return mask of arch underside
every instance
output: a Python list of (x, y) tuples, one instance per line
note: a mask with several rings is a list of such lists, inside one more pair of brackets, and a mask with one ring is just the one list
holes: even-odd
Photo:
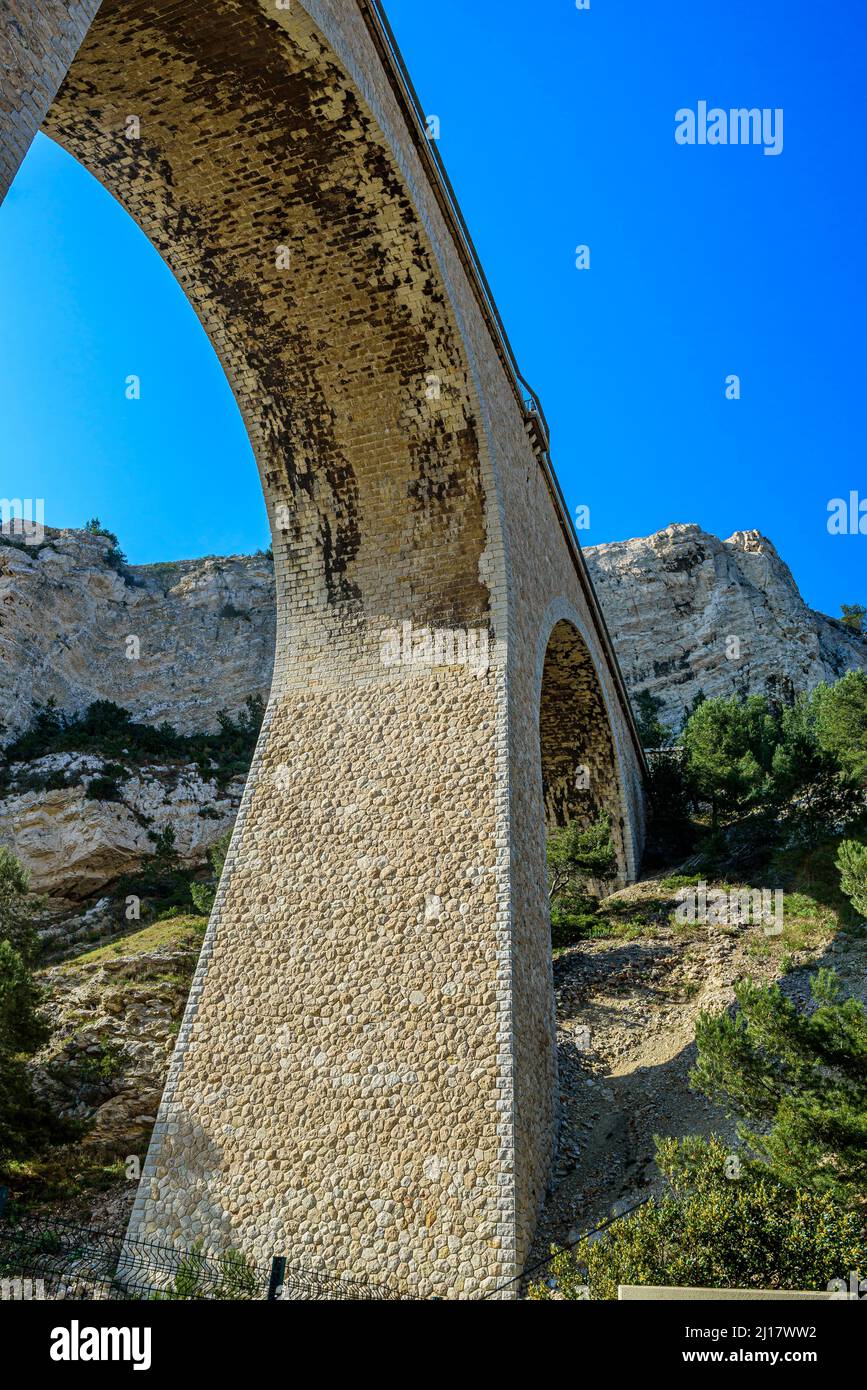
[(585, 829), (602, 813), (609, 814), (620, 874), (625, 879), (629, 871), (625, 849), (623, 795), (613, 737), (600, 681), (584, 639), (570, 621), (562, 619), (554, 626), (548, 641), (542, 675), (539, 716), (540, 749), (546, 823), (550, 832), (575, 820)]
[(379, 128), (300, 4), (285, 12), (246, 0), (221, 0), (204, 14), (199, 0), (105, 0), (49, 112), (44, 129), (95, 174), (134, 217), (167, 261), (202, 319), (232, 385), (257, 458), (272, 520), (282, 615), (291, 614), (294, 643), (322, 640), (323, 616), (337, 608), (342, 632), (348, 618), (378, 622), (394, 616), (396, 584), (402, 617), (447, 627), (472, 626), (489, 618), (489, 595), (478, 571), (487, 538), (477, 424), (462, 345), (424, 231)]

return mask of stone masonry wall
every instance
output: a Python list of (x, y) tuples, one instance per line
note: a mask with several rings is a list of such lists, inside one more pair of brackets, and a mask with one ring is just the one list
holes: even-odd
[[(577, 629), (562, 619), (551, 632), (544, 663), (539, 714), (540, 744), (546, 823), (551, 830), (577, 818), (584, 829), (602, 812), (618, 805), (617, 769), (607, 714), (589, 652)], [(627, 875), (621, 816), (614, 815), (612, 831), (623, 876)]]
[(0, 84), (0, 201), (4, 197), (36, 131), (42, 124), (52, 100), (99, 6), (100, 0), (38, 0), (0, 0), (0, 64), (3, 74)]

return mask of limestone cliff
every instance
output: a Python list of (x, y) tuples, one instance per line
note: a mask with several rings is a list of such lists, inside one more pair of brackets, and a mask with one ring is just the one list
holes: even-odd
[[(82, 531), (49, 529), (40, 548), (0, 544), (0, 721), (7, 738), (28, 726), (37, 705), (52, 696), (65, 713), (77, 713), (93, 700), (112, 699), (149, 724), (167, 720), (183, 733), (215, 729), (219, 709), (238, 710), (251, 693), (267, 697), (274, 653), (275, 611), (273, 564), (265, 554), (115, 568), (107, 540)], [(867, 664), (867, 640), (805, 605), (790, 571), (771, 541), (756, 531), (737, 532), (724, 542), (695, 525), (675, 524), (649, 537), (586, 548), (585, 553), (631, 694), (647, 688), (664, 700), (666, 719), (675, 723), (700, 689), (708, 696), (756, 691), (786, 696)]]
[[(106, 1178), (145, 1154), (206, 920), (188, 912), (128, 923), (116, 880), (138, 868), (153, 848), (150, 833), (172, 828), (181, 865), (195, 868), (235, 818), (244, 779), (171, 756), (142, 759), (81, 752), (55, 753), (6, 764), (0, 790), (0, 838), (30, 869), (34, 888), (49, 896), (38, 915), (55, 1033), (38, 1058), (37, 1085), (56, 1109), (90, 1127), (69, 1161), (75, 1175), (59, 1209), (68, 1218), (113, 1227), (126, 1225), (137, 1181), (129, 1173), (106, 1188)], [(109, 698), (150, 724), (168, 720), (183, 733), (215, 728), (219, 709), (238, 710), (250, 694), (267, 694), (274, 647), (273, 569), (267, 557), (235, 557), (139, 567), (117, 566), (105, 539), (74, 531), (48, 531), (45, 544), (32, 550), (0, 544), (0, 720), (9, 735), (22, 731), (50, 695), (67, 715)], [(639, 939), (584, 942), (554, 964), (561, 1034), (561, 1158), (539, 1233), (538, 1251), (596, 1223), (618, 1203), (632, 1205), (658, 1186), (649, 1135), (719, 1128), (721, 1123), (688, 1089), (689, 1048), (696, 1010), (729, 1002), (744, 964), (768, 980), (778, 975), (777, 958), (748, 954), (749, 941), (713, 932), (700, 940), (671, 932), (661, 881), (649, 880), (617, 895), (641, 913)], [(867, 663), (867, 642), (804, 605), (791, 574), (769, 540), (752, 531), (721, 541), (693, 526), (672, 526), (654, 536), (585, 551), (632, 694), (647, 688), (661, 697), (673, 725), (700, 688), (708, 696), (758, 690), (787, 694)], [(852, 960), (833, 958), (846, 984), (864, 979), (852, 947)], [(789, 959), (806, 968), (825, 946), (824, 936)], [(591, 1019), (592, 1049), (573, 1046)], [(740, 659), (727, 657), (726, 638), (740, 638)], [(139, 659), (127, 657), (129, 636), (138, 637)], [(579, 1191), (571, 1177), (580, 1159), (583, 1176)]]
[[(29, 727), (38, 708), (52, 698), (66, 717), (80, 713), (95, 700), (110, 700), (128, 709), (137, 721), (157, 725), (166, 720), (182, 733), (198, 734), (218, 729), (218, 711), (238, 712), (251, 694), (267, 699), (274, 653), (275, 615), (273, 563), (265, 554), (137, 566), (122, 565), (109, 539), (84, 531), (46, 529), (43, 543), (31, 547), (0, 536), (0, 741), (6, 742)], [(0, 796), (0, 844), (9, 847), (29, 870), (34, 890), (60, 900), (84, 901), (138, 867), (152, 848), (149, 833), (172, 828), (181, 864), (192, 867), (204, 861), (210, 845), (232, 825), (243, 788), (243, 775), (218, 784), (208, 773), (178, 758), (129, 761), (118, 794), (95, 795), (91, 783), (116, 776), (115, 764), (97, 755), (55, 753), (6, 768)]]
[[(273, 565), (266, 555), (203, 559), (145, 566), (120, 566), (106, 538), (80, 531), (48, 529), (40, 547), (0, 543), (0, 721), (7, 739), (28, 726), (38, 705), (52, 696), (66, 714), (78, 713), (96, 699), (111, 699), (148, 724), (167, 720), (183, 733), (213, 730), (220, 710), (238, 711), (251, 694), (267, 696), (274, 652), (275, 616)], [(647, 689), (663, 699), (663, 718), (675, 727), (699, 689), (708, 697), (758, 691), (784, 697), (867, 664), (867, 640), (804, 605), (791, 573), (770, 541), (755, 531), (739, 532), (723, 542), (694, 525), (673, 525), (651, 536), (584, 550), (631, 694)], [(201, 862), (210, 843), (231, 823), (242, 791), (238, 779), (221, 791), (192, 766), (140, 767), (116, 800), (94, 800), (87, 784), (101, 769), (87, 756), (54, 757), (17, 770), (0, 803), (0, 838), (29, 866), (36, 889), (68, 899), (84, 900), (136, 865), (148, 848), (147, 830), (172, 825), (183, 862)], [(31, 789), (53, 775), (60, 786)]]
[(215, 729), (218, 710), (236, 711), (252, 693), (268, 697), (275, 639), (274, 565), (266, 555), (204, 559), (143, 566), (118, 566), (107, 539), (84, 531), (47, 529), (41, 546), (11, 545), (0, 536), (0, 725), (5, 725), (5, 739), (27, 727), (37, 704), (53, 698), (66, 714), (78, 713), (96, 699), (110, 699), (128, 708), (136, 718), (152, 724), (168, 721), (183, 733)]
[(823, 681), (834, 681), (851, 668), (867, 668), (867, 638), (860, 637), (842, 624), (807, 607), (788, 568), (771, 542), (757, 531), (740, 531), (723, 541), (694, 525), (674, 524), (649, 537), (590, 547), (584, 551), (631, 695), (646, 689), (664, 701), (660, 717), (675, 728), (700, 689), (708, 697), (763, 693), (786, 699)]
[(140, 866), (154, 848), (148, 834), (172, 828), (178, 860), (186, 867), (202, 863), (210, 846), (232, 826), (243, 790), (244, 777), (233, 779), (220, 789), (215, 779), (203, 776), (195, 766), (179, 762), (139, 766), (105, 799), (94, 795), (94, 783), (113, 768), (102, 758), (84, 754), (53, 754), (26, 764), (29, 782), (38, 784), (53, 778), (59, 784), (40, 789), (20, 788), (15, 784), (25, 770), (25, 764), (12, 764), (12, 784), (7, 795), (0, 800), (0, 841), (27, 867), (34, 892), (71, 900), (88, 898)]

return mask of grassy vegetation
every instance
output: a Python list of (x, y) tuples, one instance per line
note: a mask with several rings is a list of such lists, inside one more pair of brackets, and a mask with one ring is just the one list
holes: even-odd
[(800, 893), (819, 906), (829, 910), (842, 927), (856, 927), (862, 919), (842, 890), (839, 870), (834, 862), (844, 835), (827, 837), (815, 845), (802, 846), (776, 851), (771, 862), (769, 874), (790, 893)]
[[(547, 1278), (531, 1287), (530, 1298), (616, 1298), (619, 1283), (704, 1286), (823, 1289), (843, 1271), (864, 1269), (867, 1166), (865, 1160), (867, 1012), (851, 991), (849, 971), (828, 969), (822, 951), (838, 936), (867, 936), (867, 673), (851, 672), (833, 687), (823, 686), (782, 710), (763, 697), (696, 702), (674, 748), (667, 748), (651, 697), (639, 710), (651, 745), (650, 845), (661, 875), (594, 904), (559, 900), (555, 948), (596, 937), (678, 936), (686, 959), (702, 957), (701, 938), (722, 933), (740, 938), (747, 957), (765, 961), (765, 979), (808, 965), (814, 1006), (743, 969), (735, 985), (736, 1006), (701, 1011), (696, 1022), (697, 1063), (690, 1074), (690, 1087), (728, 1110), (738, 1140), (694, 1137), (657, 1139), (657, 1161), (668, 1191), (613, 1223), (603, 1235), (556, 1253)], [(691, 978), (682, 993), (684, 1000), (699, 993), (700, 982)]]
[[(85, 753), (119, 762), (116, 768), (104, 769), (109, 780), (117, 781), (128, 774), (126, 763), (140, 765), (158, 759), (188, 761), (223, 785), (236, 776), (247, 775), (264, 714), (264, 703), (258, 695), (247, 698), (245, 710), (235, 717), (222, 710), (218, 715), (219, 731), (197, 734), (182, 734), (166, 721), (157, 727), (136, 721), (128, 710), (108, 700), (95, 701), (81, 715), (67, 716), (51, 701), (38, 708), (31, 727), (4, 747), (0, 756), (0, 793), (10, 780), (9, 769), (13, 763), (28, 762), (56, 753)], [(108, 786), (105, 790), (113, 797), (115, 790)]]
[(89, 1053), (78, 1061), (77, 1070), (80, 1077), (84, 1082), (94, 1084), (115, 1079), (122, 1074), (129, 1056), (120, 1044), (107, 1041), (100, 1042), (99, 1052)]
[(659, 887), (667, 892), (675, 892), (679, 889), (698, 885), (702, 880), (702, 875), (697, 873), (692, 875), (680, 874), (673, 874), (659, 880)]
[[(97, 971), (107, 962), (121, 959), (132, 962), (142, 960), (141, 971), (128, 981), (118, 981), (123, 993), (154, 995), (161, 988), (170, 988), (174, 996), (185, 999), (208, 919), (195, 913), (165, 915), (145, 925), (135, 924), (124, 935), (92, 946), (52, 969), (62, 974)], [(18, 1205), (34, 1209), (57, 1203), (84, 1205), (95, 1196), (127, 1180), (123, 1161), (88, 1140), (86, 1124), (70, 1141), (5, 1162), (2, 1175)], [(83, 1087), (98, 1087), (119, 1079), (130, 1060), (125, 1048), (117, 1040), (105, 1039), (99, 1051), (76, 1057), (75, 1072)], [(165, 964), (147, 962), (147, 956), (171, 950), (184, 952), (190, 969), (166, 969)], [(65, 1023), (86, 1030), (93, 1024), (93, 1012), (81, 1010), (65, 1014)], [(180, 1026), (179, 1018), (169, 1026), (168, 1032), (174, 1037)]]
[(133, 957), (169, 948), (182, 947), (198, 951), (207, 926), (208, 918), (194, 913), (160, 917), (147, 925), (134, 927), (122, 936), (91, 948), (56, 967), (60, 972), (71, 972), (100, 966), (107, 959), (113, 959), (120, 956)]
[(16, 1204), (20, 1207), (37, 1210), (45, 1203), (84, 1201), (101, 1192), (109, 1191), (125, 1179), (124, 1160), (94, 1152), (79, 1144), (69, 1144), (24, 1159), (8, 1161), (4, 1166), (3, 1177)]
[(766, 935), (758, 925), (723, 925), (714, 929), (748, 937), (747, 951), (757, 959), (776, 959), (791, 966), (796, 953), (818, 950), (841, 931), (859, 932), (860, 918), (840, 889), (835, 857), (843, 836), (830, 837), (820, 845), (778, 852), (762, 874), (749, 881), (706, 876), (701, 873), (674, 873), (634, 888), (602, 900), (593, 908), (551, 926), (555, 958), (581, 941), (604, 939), (628, 941), (674, 931), (680, 940), (700, 937), (708, 932), (707, 924), (680, 921), (676, 914), (679, 892), (706, 883), (708, 890), (748, 892), (770, 886), (784, 888), (782, 934)]

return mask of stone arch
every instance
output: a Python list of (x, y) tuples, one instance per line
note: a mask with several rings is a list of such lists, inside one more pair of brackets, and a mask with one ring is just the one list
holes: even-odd
[[(15, 117), (0, 130), (0, 193), (40, 122), (126, 206), (179, 279), (218, 353), (249, 432), (273, 527), (278, 623), (274, 686), (176, 1048), (133, 1213), (131, 1233), (182, 1245), (232, 1246), (256, 1257), (285, 1253), (317, 1270), (370, 1276), (420, 1296), (513, 1295), (548, 1176), (556, 1114), (556, 1065), (541, 812), (538, 714), (549, 630), (564, 617), (580, 632), (602, 692), (584, 715), (608, 722), (622, 783), (631, 786), (624, 860), (632, 873), (640, 835), (640, 754), (608, 636), (551, 470), (543, 419), (526, 404), (494, 307), (420, 134), (374, 0), (212, 0), (204, 20), (200, 0), (48, 0), (20, 11), (0, 80), (0, 108)], [(572, 595), (550, 605), (540, 654), (538, 617), (554, 593)], [(435, 655), (471, 648), (476, 662)]]
[[(361, 92), (300, 3), (283, 12), (249, 0), (218, 0), (204, 25), (198, 0), (104, 0), (49, 111), (44, 128), (109, 188), (148, 235), (185, 290), (219, 355), (247, 426), (272, 522), (279, 636), (271, 698), (165, 1089), (130, 1230), (183, 1245), (200, 1233), (211, 1248), (230, 1245), (260, 1256), (287, 1248), (314, 1267), (349, 1271), (441, 1294), (515, 1276), (514, 1164), (507, 1120), (512, 1061), (501, 1041), (510, 1029), (509, 883), (499, 846), (507, 813), (503, 719), (506, 589), (500, 508), (466, 342), (427, 230), (395, 156)], [(412, 656), (417, 634), (447, 632), (485, 640), (486, 662), (406, 660), (406, 628)], [(383, 664), (384, 633), (399, 634), (403, 659)], [(137, 116), (139, 140), (125, 139), (126, 116)]]
[(577, 818), (584, 827), (603, 811), (609, 813), (621, 883), (635, 877), (636, 865), (625, 791), (625, 771), (615, 723), (609, 714), (609, 699), (600, 674), (601, 668), (584, 633), (584, 625), (573, 606), (560, 599), (550, 606), (543, 629), (546, 635), (540, 646), (537, 674), (540, 761), (545, 824), (549, 832)]
[[(198, 0), (166, 5), (163, 0), (103, 0), (42, 127), (90, 170), (129, 211), (166, 260), (202, 320), (233, 387), (257, 459), (273, 529), (279, 621), (289, 625), (279, 651), (293, 650), (293, 673), (316, 656), (353, 617), (360, 638), (400, 618), (448, 627), (476, 625), (490, 616), (491, 527), (498, 531), (496, 506), (489, 508), (476, 394), (459, 328), (435, 257), (394, 155), (360, 92), (300, 3), (285, 11), (247, 0), (219, 0), (203, 26)], [(126, 139), (130, 115), (136, 116), (138, 138)], [(402, 612), (394, 613), (395, 580), (402, 595)]]

